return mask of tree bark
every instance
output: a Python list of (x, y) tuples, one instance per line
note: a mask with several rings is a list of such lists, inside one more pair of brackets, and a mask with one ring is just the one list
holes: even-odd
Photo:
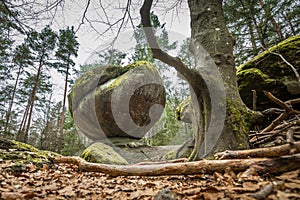
[(7, 133), (8, 131), (9, 133), (9, 124), (12, 111), (12, 109), (13, 105), (16, 92), (17, 87), (19, 80), (19, 76), (20, 78), (21, 71), (23, 67), (21, 66), (20, 65), (17, 73), (17, 75), (16, 80), (14, 86), (11, 97), (9, 104), (8, 110), (7, 112), (5, 125), (5, 129), (4, 131), (6, 135)]
[[(252, 48), (255, 53), (256, 55), (258, 51), (257, 48), (256, 41), (255, 39), (254, 28), (252, 24), (254, 23), (252, 18), (253, 18), (252, 15), (251, 11), (250, 10), (251, 16), (251, 17), (246, 17), (247, 23), (249, 30), (251, 45), (252, 43)], [(244, 4), (242, 0), (238, 1), (240, 2), (245, 12), (247, 12), (248, 9)], [(247, 16), (246, 13), (245, 15)]]
[(248, 158), (277, 157), (292, 154), (299, 153), (300, 151), (300, 142), (294, 142), (296, 143), (287, 144), (273, 147), (259, 148), (246, 150), (234, 151), (227, 151), (214, 154), (217, 159), (235, 159), (240, 158), (238, 159), (244, 158)]
[[(195, 57), (196, 66), (193, 68), (184, 65), (179, 58), (173, 57), (161, 50), (152, 30), (150, 18), (150, 11), (153, 0), (145, 0), (143, 5), (140, 11), (144, 30), (146, 36), (154, 58), (158, 59), (175, 68), (189, 83), (191, 90), (191, 105), (193, 108), (193, 115), (192, 120), (195, 127), (194, 143), (194, 148), (188, 160), (191, 161), (204, 157), (212, 157), (214, 153), (230, 149), (245, 149), (249, 148), (248, 134), (251, 123), (253, 112), (246, 108), (239, 95), (237, 85), (235, 65), (233, 55), (233, 48), (234, 40), (227, 30), (223, 13), (221, 0), (208, 1), (200, 0), (192, 0), (188, 1), (191, 12), (192, 44), (190, 48)], [(202, 51), (204, 47), (206, 52)], [(214, 59), (209, 59), (209, 56)]]
[[(214, 60), (222, 77), (225, 89), (226, 97), (226, 117), (224, 126), (220, 136), (212, 151), (207, 156), (211, 156), (216, 152), (223, 151), (227, 149), (245, 149), (249, 148), (248, 135), (251, 124), (251, 119), (254, 113), (249, 110), (244, 104), (240, 97), (238, 90), (233, 52), (234, 39), (230, 34), (226, 26), (222, 6), (222, 0), (213, 0), (209, 1), (201, 0), (188, 0), (191, 16), (191, 22), (192, 38), (196, 46), (202, 46)], [(199, 61), (196, 53), (196, 64), (202, 64), (197, 62)], [(206, 69), (208, 74), (210, 69)]]

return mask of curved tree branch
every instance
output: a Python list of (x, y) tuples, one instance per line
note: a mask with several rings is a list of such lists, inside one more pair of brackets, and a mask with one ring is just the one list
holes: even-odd
[[(153, 0), (144, 0), (143, 5), (140, 10), (141, 19), (143, 27), (147, 40), (152, 51), (153, 57), (173, 67), (187, 80), (189, 84), (192, 88), (195, 93), (191, 93), (192, 98), (193, 113), (194, 111), (193, 121), (195, 128), (195, 133), (194, 135), (195, 139), (195, 143), (194, 148), (188, 160), (193, 161), (199, 159), (199, 154), (201, 146), (205, 139), (208, 125), (211, 118), (211, 102), (208, 87), (202, 75), (197, 71), (191, 69), (182, 62), (179, 57), (174, 57), (163, 51), (159, 46), (156, 39), (152, 28), (150, 16), (150, 12)], [(194, 52), (198, 52), (196, 48), (192, 47)]]
[(167, 53), (161, 50), (154, 35), (153, 29), (152, 28), (150, 16), (150, 12), (153, 0), (145, 0), (143, 5), (140, 10), (141, 20), (146, 37), (153, 54), (153, 57), (175, 68), (178, 72), (182, 74), (186, 80), (188, 80), (193, 77), (193, 75), (190, 70), (180, 59), (181, 58), (171, 56)]

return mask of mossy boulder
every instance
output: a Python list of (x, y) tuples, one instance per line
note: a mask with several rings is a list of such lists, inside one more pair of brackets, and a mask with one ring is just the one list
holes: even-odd
[(46, 163), (50, 163), (51, 162), (49, 158), (51, 157), (55, 157), (60, 156), (59, 154), (52, 152), (40, 150), (28, 144), (12, 140), (2, 139), (0, 139), (0, 159), (3, 160), (9, 160), (16, 164), (27, 164), (31, 163), (39, 165), (40, 164)]
[(188, 123), (192, 123), (192, 109), (190, 104), (191, 96), (190, 96), (184, 100), (176, 107), (175, 116), (177, 120), (182, 121)]
[(125, 165), (129, 164), (125, 159), (116, 152), (114, 150), (112, 147), (100, 142), (98, 142), (93, 144), (84, 150), (81, 156), (84, 159), (89, 162), (98, 163), (108, 164), (121, 165)]
[(300, 97), (300, 83), (291, 67), (277, 54), (280, 54), (286, 60), (300, 73), (300, 34), (283, 41), (258, 55), (244, 64), (238, 67), (237, 71), (237, 75), (240, 95), (245, 103), (249, 108), (252, 108), (253, 97), (252, 90), (256, 90), (257, 96), (257, 110), (263, 110), (272, 107), (279, 107), (272, 102), (263, 94), (263, 90), (268, 91), (283, 101)]
[(160, 75), (156, 69), (150, 62), (140, 61), (123, 67), (119, 66), (101, 66), (87, 72), (77, 79), (69, 95), (69, 105), (76, 125), (86, 136), (95, 141), (115, 137), (125, 137), (139, 139), (143, 137), (147, 132), (159, 119), (163, 111), (165, 104), (165, 92)]

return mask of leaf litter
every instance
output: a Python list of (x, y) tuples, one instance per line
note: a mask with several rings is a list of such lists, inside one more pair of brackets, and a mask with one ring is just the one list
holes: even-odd
[(228, 167), (224, 173), (205, 174), (172, 176), (158, 176), (154, 177), (138, 176), (131, 176), (127, 177), (123, 176), (115, 177), (109, 176), (102, 173), (90, 172), (81, 172), (76, 165), (68, 164), (54, 164), (50, 166), (37, 167), (33, 164), (27, 164), (22, 172), (15, 169), (13, 162), (1, 160), (0, 163), (0, 199), (6, 200), (21, 199), (96, 199), (119, 199), (126, 200), (153, 199), (157, 200), (164, 199), (212, 199), (268, 199), (272, 200), (289, 199), (300, 199), (300, 170), (296, 170), (280, 174), (257, 174), (249, 176), (241, 176), (242, 173), (236, 174)]

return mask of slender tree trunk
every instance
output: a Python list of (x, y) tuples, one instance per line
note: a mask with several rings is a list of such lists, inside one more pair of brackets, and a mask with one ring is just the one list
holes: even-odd
[[(49, 130), (50, 116), (51, 106), (50, 104), (52, 103), (49, 103), (47, 111), (45, 114), (46, 123), (44, 124), (46, 124), (44, 128), (41, 132), (40, 137), (40, 149), (42, 150), (46, 150), (46, 149), (44, 145), (46, 136)], [(49, 102), (51, 102), (52, 96), (52, 95), (51, 93), (49, 100)]]
[(26, 128), (24, 134), (24, 141), (22, 142), (27, 143), (28, 141), (29, 129), (30, 129), (32, 114), (35, 100), (37, 91), (38, 89), (39, 81), (41, 73), (42, 67), (43, 56), (41, 56), (37, 73), (35, 80), (34, 86), (30, 97), (30, 108), (29, 110), (27, 123)]
[(30, 99), (28, 99), (27, 105), (24, 112), (20, 126), (16, 137), (16, 140), (21, 141), (23, 142), (24, 140), (24, 132), (25, 128), (28, 115), (28, 113), (30, 106)]
[(284, 17), (290, 28), (293, 34), (293, 36), (297, 35), (297, 34), (293, 25), (291, 21), (291, 18), (289, 13), (285, 13), (287, 14), (284, 14)]
[(254, 34), (254, 30), (251, 22), (250, 19), (248, 22), (248, 26), (250, 35), (250, 39), (252, 46), (253, 52), (255, 52), (255, 56), (258, 52), (257, 47)]
[(19, 79), (21, 72), (22, 68), (23, 67), (19, 66), (19, 70), (18, 71), (17, 76), (14, 87), (12, 93), (12, 94), (9, 105), (6, 117), (5, 129), (5, 133), (7, 133), (9, 130), (9, 125), (12, 109), (14, 101), (16, 90), (19, 80)]
[[(255, 54), (258, 52), (256, 42), (254, 33), (254, 29), (252, 25), (253, 23), (252, 16), (248, 16), (247, 18), (246, 16), (247, 22), (247, 23), (249, 30), (250, 35), (250, 39), (252, 46), (253, 51), (256, 52)], [(246, 8), (242, 0), (240, 0), (240, 2), (243, 8), (245, 13), (249, 13), (247, 12), (248, 8)]]
[(254, 7), (253, 3), (248, 7), (247, 8), (242, 0), (240, 0), (240, 2), (242, 5), (242, 6), (245, 10), (249, 10), (250, 16), (249, 15), (251, 23), (251, 24), (253, 23), (257, 33), (258, 37), (259, 40), (261, 44), (264, 49), (267, 48), (267, 45), (264, 40), (263, 33), (262, 29), (260, 25), (259, 26), (255, 17), (255, 15), (252, 10), (253, 5)]
[[(67, 95), (68, 79), (69, 70), (70, 66), (69, 62), (68, 62), (66, 68), (67, 66), (66, 70), (65, 83), (64, 91), (63, 102), (62, 106), (61, 119), (59, 127), (59, 131), (58, 146), (58, 153), (60, 153), (61, 152), (63, 136), (63, 131), (65, 115), (65, 107)], [(70, 59), (70, 53), (68, 56), (68, 60)]]
[[(245, 149), (249, 148), (248, 136), (250, 125), (251, 125), (250, 120), (252, 112), (246, 107), (240, 97), (238, 90), (235, 65), (233, 55), (233, 50), (234, 40), (227, 29), (222, 8), (222, 0), (188, 0), (191, 17), (191, 35), (195, 46), (202, 46), (214, 60), (223, 80), (226, 94), (226, 117), (224, 126), (220, 136), (213, 148), (206, 156), (211, 156), (213, 153), (230, 149)], [(196, 64), (202, 64), (197, 62), (197, 51), (196, 54)], [(208, 68), (207, 73), (210, 73)]]
[(284, 40), (284, 39), (281, 28), (280, 27), (273, 16), (272, 15), (270, 11), (270, 8), (265, 4), (263, 0), (259, 0), (259, 2), (265, 13), (267, 18), (268, 19), (270, 20), (273, 26), (274, 31), (276, 32), (280, 41)]

